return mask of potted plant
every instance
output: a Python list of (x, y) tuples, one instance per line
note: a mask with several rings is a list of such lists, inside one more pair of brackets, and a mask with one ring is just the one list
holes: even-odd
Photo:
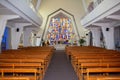
[(80, 46), (84, 46), (82, 45), (86, 42), (82, 37), (79, 41)]

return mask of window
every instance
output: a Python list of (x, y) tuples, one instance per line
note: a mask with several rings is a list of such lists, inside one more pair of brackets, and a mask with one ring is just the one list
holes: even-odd
[(48, 29), (47, 34), (47, 40), (49, 40), (50, 44), (50, 45), (59, 44), (69, 44), (73, 42), (75, 38), (75, 34), (73, 29), (71, 19), (69, 18), (51, 18)]

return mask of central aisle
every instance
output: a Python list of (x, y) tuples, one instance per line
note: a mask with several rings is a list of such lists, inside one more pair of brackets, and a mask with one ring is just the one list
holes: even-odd
[(65, 52), (66, 51), (61, 50), (57, 50), (55, 51), (50, 64), (44, 78), (44, 80), (78, 80), (77, 77), (77, 75), (75, 73), (71, 64), (67, 59)]

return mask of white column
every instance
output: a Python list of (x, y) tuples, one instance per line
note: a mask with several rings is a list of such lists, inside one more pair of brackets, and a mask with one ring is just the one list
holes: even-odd
[(37, 38), (38, 37), (34, 36), (34, 46), (36, 46)]
[(31, 38), (32, 34), (31, 35), (32, 29), (28, 28), (25, 28), (23, 34), (24, 35), (23, 42), (23, 46), (25, 47), (32, 46), (31, 42)]
[(99, 27), (94, 27), (90, 29), (92, 33), (93, 37), (93, 46), (100, 47), (101, 47), (100, 42), (100, 36), (101, 36), (100, 32), (101, 34), (100, 29)]
[(82, 3), (86, 14), (88, 12), (85, 0), (82, 0)]
[(41, 41), (41, 37), (37, 37), (36, 40), (36, 46), (40, 46)]
[(86, 33), (86, 46), (89, 46), (90, 44), (90, 34), (88, 33)]
[(37, 34), (36, 35), (38, 34), (32, 32), (31, 42), (32, 46), (36, 46), (36, 41), (37, 39), (35, 35), (33, 34)]
[(115, 49), (114, 34), (114, 27), (104, 26), (103, 25), (102, 30), (105, 40), (106, 48), (109, 49)]
[[(12, 30), (11, 33), (11, 43), (12, 49), (17, 49), (19, 44), (21, 35), (23, 31), (23, 27), (31, 24), (27, 23), (15, 23), (14, 25), (15, 27), (10, 30)], [(16, 30), (19, 29), (19, 31)]]
[[(13, 49), (17, 49), (19, 44), (20, 38), (21, 35), (23, 31), (23, 27), (19, 24), (15, 24), (15, 27), (11, 28), (11, 48)], [(19, 31), (16, 30), (19, 29)]]

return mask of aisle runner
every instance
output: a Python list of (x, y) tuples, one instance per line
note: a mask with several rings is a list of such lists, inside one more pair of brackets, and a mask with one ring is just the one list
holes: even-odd
[(56, 52), (55, 50), (55, 53), (48, 68), (48, 69), (44, 78), (44, 80), (78, 80), (76, 75), (73, 69), (71, 64), (70, 63), (67, 59), (65, 52), (66, 51), (61, 50), (57, 50)]

